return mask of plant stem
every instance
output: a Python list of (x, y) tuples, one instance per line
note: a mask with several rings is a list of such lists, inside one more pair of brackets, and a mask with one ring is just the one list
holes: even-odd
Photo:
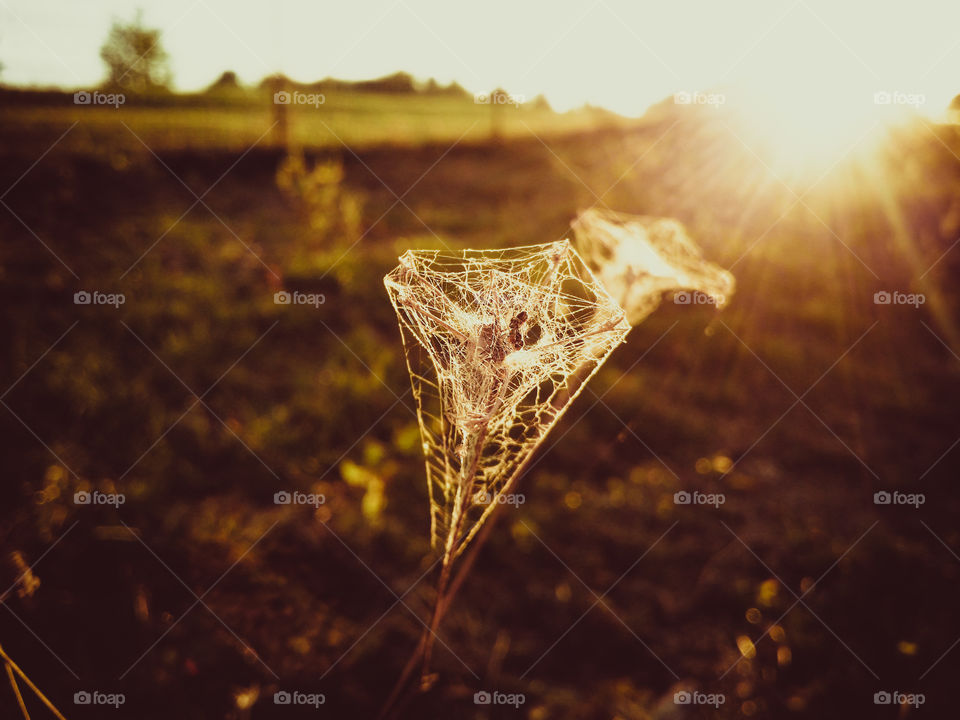
[(31, 720), (27, 710), (13, 671), (11, 666), (8, 662), (4, 664), (6, 669), (10, 683), (15, 695), (19, 706), (25, 720)]
[(450, 577), (452, 565), (452, 559), (448, 562), (445, 558), (437, 585), (437, 595), (429, 627), (424, 629), (425, 635), (423, 653), (423, 662), (421, 674), (421, 689), (428, 689), (430, 685), (430, 663), (437, 633), (443, 613), (444, 604), (444, 596)]
[(454, 552), (460, 533), (460, 528), (466, 515), (466, 508), (469, 507), (484, 442), (487, 436), (488, 422), (477, 429), (467, 441), (467, 456), (470, 461), (461, 467), (461, 479), (458, 485), (458, 496), (455, 500), (453, 513), (445, 542), (443, 564), (437, 586), (437, 593), (435, 605), (425, 641), (423, 666), (421, 676), (421, 686), (429, 687), (430, 664), (437, 631), (443, 614), (444, 602), (444, 595), (448, 585), (455, 556)]
[(0, 646), (0, 656), (6, 663), (8, 670), (15, 672), (55, 716), (60, 720), (66, 720), (56, 707), (53, 704), (26, 675)]

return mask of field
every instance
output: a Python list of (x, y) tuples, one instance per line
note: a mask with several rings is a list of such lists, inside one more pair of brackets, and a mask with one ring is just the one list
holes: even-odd
[[(627, 126), (630, 121), (600, 109), (586, 107), (559, 114), (540, 104), (477, 104), (472, 96), (459, 96), (339, 91), (301, 93), (302, 103), (277, 107), (270, 92), (250, 90), (237, 96), (212, 94), (164, 98), (129, 96), (123, 105), (74, 105), (72, 95), (56, 93), (41, 95), (42, 105), (33, 94), (13, 91), (0, 92), (5, 107), (0, 107), (0, 130), (11, 145), (28, 144), (39, 134), (60, 134), (76, 122), (76, 128), (63, 141), (62, 151), (95, 154), (108, 148), (115, 152), (143, 150), (142, 142), (155, 151), (191, 150), (201, 152), (218, 149), (242, 152), (254, 144), (279, 145), (280, 110), (286, 111), (290, 145), (307, 149), (340, 148), (345, 144), (357, 148), (386, 145), (408, 146), (432, 142), (450, 144), (458, 140), (484, 141), (494, 136), (506, 138), (554, 135), (602, 126)], [(308, 97), (316, 97), (316, 105), (304, 104)]]
[[(898, 709), (874, 705), (876, 691), (924, 692), (923, 715), (944, 717), (955, 702), (960, 574), (957, 484), (960, 382), (957, 275), (960, 266), (960, 140), (954, 127), (910, 125), (886, 136), (869, 168), (840, 162), (814, 184), (785, 185), (709, 111), (661, 106), (639, 122), (505, 107), (499, 134), (491, 138), (490, 107), (445, 99), (354, 97), (290, 111), (291, 157), (271, 139), (271, 108), (86, 107), (20, 102), (0, 110), (3, 376), (1, 522), (5, 587), (38, 562), (5, 596), (0, 644), (69, 717), (88, 717), (71, 700), (78, 690), (125, 693), (127, 703), (112, 717), (257, 718), (278, 716), (271, 696), (282, 689), (325, 694), (325, 717), (375, 717), (413, 650), (433, 601), (428, 507), (420, 442), (396, 321), (381, 280), (406, 248), (515, 246), (560, 239), (577, 211), (600, 203), (618, 211), (677, 217), (710, 259), (734, 273), (738, 289), (727, 309), (664, 302), (620, 347), (547, 440), (521, 482), (524, 504), (502, 510), (441, 628), (435, 688), (402, 706), (403, 717), (651, 718), (686, 717), (895, 717)], [(473, 705), (473, 694), (482, 688), (526, 695), (521, 708)], [(721, 707), (674, 705), (674, 692), (724, 693)], [(274, 504), (276, 492), (323, 493), (320, 508)], [(273, 294), (283, 289), (324, 296), (317, 306), (275, 305)], [(75, 492), (124, 494), (121, 507), (76, 505)], [(874, 504), (881, 490), (924, 495), (922, 506)], [(682, 490), (724, 495), (720, 506), (674, 504)], [(925, 295), (922, 306), (875, 304), (879, 291)], [(120, 306), (74, 304), (80, 290), (125, 296)]]

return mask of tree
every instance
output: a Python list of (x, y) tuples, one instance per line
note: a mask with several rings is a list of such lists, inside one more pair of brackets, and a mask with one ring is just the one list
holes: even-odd
[(139, 11), (132, 22), (128, 23), (114, 21), (106, 40), (101, 48), (100, 55), (107, 67), (107, 77), (106, 84), (110, 87), (138, 92), (150, 92), (167, 88), (171, 80), (168, 55), (160, 44), (161, 30), (145, 28)]
[(221, 90), (234, 90), (239, 88), (240, 84), (237, 76), (234, 71), (224, 71), (218, 79), (214, 81), (208, 89), (208, 91)]

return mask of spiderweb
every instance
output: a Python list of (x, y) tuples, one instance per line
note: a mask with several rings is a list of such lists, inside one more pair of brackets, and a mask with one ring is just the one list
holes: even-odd
[(592, 375), (630, 330), (621, 307), (611, 298), (566, 239), (555, 243), (491, 251), (466, 250), (453, 256), (434, 251), (407, 251), (384, 281), (399, 320), (404, 348), (418, 410), (430, 496), (432, 545), (443, 553), (445, 565), (459, 555), (516, 480), (533, 452)]
[(624, 308), (631, 325), (637, 325), (658, 307), (663, 291), (686, 290), (702, 293), (702, 298), (696, 297), (694, 301), (707, 300), (721, 307), (730, 299), (735, 287), (734, 277), (728, 272), (704, 259), (701, 252), (679, 221), (669, 218), (627, 215), (594, 208), (581, 213), (571, 224), (576, 248), (613, 298)]

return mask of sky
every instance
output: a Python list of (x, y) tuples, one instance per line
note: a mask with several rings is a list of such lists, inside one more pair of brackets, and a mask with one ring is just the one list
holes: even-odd
[(133, 2), (126, 0), (0, 0), (0, 80), (8, 84), (79, 88), (95, 86), (105, 75), (98, 51), (114, 19), (130, 20), (141, 7), (145, 24), (161, 29), (178, 91), (201, 90), (227, 69), (251, 84), (276, 71), (306, 83), (326, 77), (368, 79), (404, 70), (420, 79), (455, 80), (474, 93), (501, 87), (528, 98), (543, 93), (557, 110), (589, 103), (638, 116), (651, 104), (676, 93), (733, 87), (785, 100), (872, 103), (875, 91), (922, 95), (928, 112), (940, 111), (960, 89), (960, 4), (954, 0), (887, 1), (835, 0), (688, 0), (648, 2), (644, 0), (488, 0), (482, 3), (459, 0), (275, 0), (244, 3), (233, 0), (173, 0)]

